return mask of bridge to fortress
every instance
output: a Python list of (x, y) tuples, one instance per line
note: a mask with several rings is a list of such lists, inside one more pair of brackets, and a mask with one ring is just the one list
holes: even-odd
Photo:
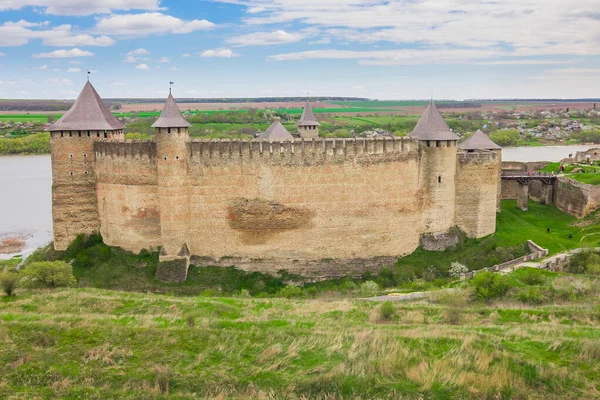
[(554, 204), (554, 190), (558, 177), (552, 173), (542, 172), (537, 172), (517, 170), (503, 170), (501, 176), (501, 180), (507, 182), (517, 182), (516, 193), (517, 207), (522, 210), (527, 210), (530, 193), (530, 187), (532, 182), (538, 182), (542, 185), (539, 189), (539, 201), (543, 204)]

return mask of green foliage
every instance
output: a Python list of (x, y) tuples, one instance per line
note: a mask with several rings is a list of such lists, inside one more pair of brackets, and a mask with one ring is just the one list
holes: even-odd
[(0, 286), (6, 295), (7, 296), (13, 296), (16, 289), (18, 285), (19, 279), (19, 275), (14, 272), (0, 272)]
[(540, 288), (532, 286), (526, 288), (520, 289), (516, 296), (517, 299), (522, 302), (528, 304), (532, 304), (534, 305), (543, 303), (544, 299), (543, 293), (541, 292)]
[(154, 135), (145, 134), (145, 133), (134, 132), (130, 132), (125, 134), (125, 139), (132, 140), (154, 140)]
[(302, 288), (292, 285), (288, 285), (278, 291), (276, 295), (278, 297), (282, 297), (290, 299), (291, 298), (297, 297), (301, 297), (303, 294)]
[(458, 278), (470, 271), (469, 270), (465, 265), (458, 262), (452, 262), (450, 268), (448, 272), (451, 277), (454, 278)]
[(73, 286), (77, 284), (71, 265), (63, 261), (46, 261), (44, 262), (34, 262), (26, 266), (22, 273), (23, 278), (22, 282), (28, 286), (35, 287), (43, 287), (52, 288)]
[(371, 297), (377, 295), (380, 291), (381, 290), (379, 286), (376, 282), (372, 281), (366, 281), (360, 285), (360, 287), (359, 291), (361, 296), (366, 297)]
[(576, 274), (584, 274), (590, 272), (597, 272), (599, 268), (600, 264), (600, 254), (597, 252), (589, 250), (591, 251), (583, 251), (573, 255), (569, 260), (568, 264), (565, 268), (565, 271)]
[(22, 137), (12, 138), (0, 138), (0, 154), (46, 154), (50, 152), (50, 132), (43, 132)]
[(589, 143), (600, 144), (600, 130), (581, 130), (583, 131), (575, 132), (571, 133), (570, 139), (574, 139), (582, 143)]
[(383, 302), (379, 308), (379, 313), (381, 320), (386, 321), (390, 321), (394, 318), (396, 314), (396, 310), (392, 302), (388, 301), (384, 302)]
[(476, 274), (470, 282), (474, 289), (474, 295), (477, 300), (488, 301), (505, 295), (509, 288), (513, 286), (509, 278), (505, 276), (487, 271), (483, 271)]
[[(156, 118), (143, 118), (127, 123), (125, 126), (124, 132), (126, 135), (135, 133), (141, 135), (145, 137), (154, 137), (155, 129), (151, 125), (155, 122)], [(129, 138), (134, 139), (134, 137), (126, 137)]]
[(524, 268), (519, 270), (518, 274), (519, 280), (528, 285), (539, 285), (544, 283), (546, 279), (544, 271), (538, 269), (532, 268)]
[(503, 147), (513, 146), (517, 145), (519, 138), (519, 130), (499, 130), (494, 132), (490, 134), (490, 139), (499, 145)]

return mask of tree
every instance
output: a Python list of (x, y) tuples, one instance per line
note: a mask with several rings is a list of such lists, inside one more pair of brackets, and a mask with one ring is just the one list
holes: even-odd
[(51, 288), (73, 286), (77, 283), (72, 270), (72, 266), (63, 261), (45, 261), (43, 262), (35, 262), (27, 265), (23, 271), (23, 282), (30, 286), (39, 286)]
[(12, 272), (0, 272), (0, 285), (7, 296), (12, 296), (17, 286), (19, 279), (19, 274)]
[(519, 132), (516, 130), (499, 130), (489, 135), (490, 139), (499, 145), (504, 147), (507, 146), (515, 146), (519, 139)]
[(464, 265), (458, 262), (452, 262), (449, 271), (449, 275), (454, 278), (458, 278), (463, 275), (469, 272), (468, 268)]

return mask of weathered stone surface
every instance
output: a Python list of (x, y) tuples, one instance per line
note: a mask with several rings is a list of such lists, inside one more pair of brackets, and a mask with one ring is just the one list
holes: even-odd
[(461, 232), (455, 229), (452, 229), (446, 232), (423, 234), (420, 239), (420, 243), (421, 247), (425, 250), (432, 251), (443, 251), (449, 249), (454, 248), (460, 243), (461, 239)]
[(183, 258), (181, 259), (177, 259), (159, 262), (156, 272), (156, 279), (162, 282), (174, 283), (181, 282), (185, 282), (187, 278), (189, 263), (187, 259)]

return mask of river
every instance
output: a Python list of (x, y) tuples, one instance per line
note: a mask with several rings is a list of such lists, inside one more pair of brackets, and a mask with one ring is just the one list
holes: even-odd
[[(26, 247), (22, 253), (27, 255), (37, 248), (50, 242), (52, 238), (51, 195), (51, 166), (49, 154), (39, 156), (0, 156), (0, 240), (7, 237), (22, 237), (26, 239)], [(556, 146), (505, 148), (502, 153), (503, 161), (559, 161), (578, 151), (584, 151), (594, 146), (582, 145), (576, 146)], [(0, 258), (8, 258), (13, 255), (4, 255), (0, 254)]]

